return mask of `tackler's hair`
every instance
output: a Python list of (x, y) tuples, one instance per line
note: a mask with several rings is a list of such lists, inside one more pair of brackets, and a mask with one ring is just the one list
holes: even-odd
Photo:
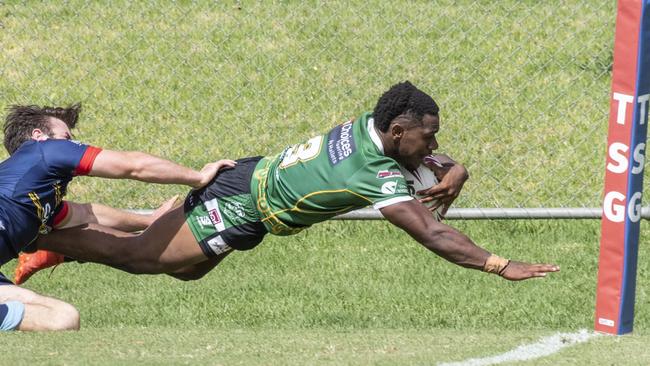
[(33, 129), (40, 129), (46, 134), (50, 135), (50, 123), (49, 118), (54, 117), (63, 121), (71, 131), (76, 125), (82, 105), (78, 103), (65, 108), (44, 106), (30, 105), (23, 106), (19, 105), (12, 105), (7, 109), (8, 113), (4, 125), (4, 146), (10, 155), (22, 145), (26, 141), (30, 140)]

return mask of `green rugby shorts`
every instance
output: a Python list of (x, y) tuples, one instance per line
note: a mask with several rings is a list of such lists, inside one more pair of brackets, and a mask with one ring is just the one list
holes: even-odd
[(195, 238), (206, 256), (215, 257), (232, 249), (241, 250), (249, 250), (260, 244), (267, 232), (255, 207), (255, 201), (251, 194), (250, 183), (254, 169), (261, 157), (238, 159), (236, 167), (222, 170), (211, 183), (202, 189), (190, 191), (185, 201), (184, 208), (186, 220)]

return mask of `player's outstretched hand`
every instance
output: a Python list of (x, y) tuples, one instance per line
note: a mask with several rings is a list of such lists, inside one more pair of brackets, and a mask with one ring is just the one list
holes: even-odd
[(560, 270), (559, 266), (552, 264), (532, 264), (514, 261), (512, 259), (500, 275), (504, 278), (513, 281), (517, 281), (539, 277), (545, 277), (547, 273), (556, 272)]
[(215, 162), (206, 164), (200, 171), (201, 176), (201, 180), (199, 184), (193, 188), (199, 188), (203, 187), (209, 183), (217, 174), (220, 169), (225, 168), (233, 168), (237, 163), (233, 160), (224, 159)]

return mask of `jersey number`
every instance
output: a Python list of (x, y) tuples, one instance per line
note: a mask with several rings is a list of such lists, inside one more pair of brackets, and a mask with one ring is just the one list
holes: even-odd
[(304, 162), (310, 160), (314, 158), (320, 153), (321, 147), (323, 140), (323, 136), (318, 136), (313, 138), (312, 138), (303, 144), (299, 144), (292, 146), (288, 148), (282, 161), (279, 165), (279, 168), (286, 168), (291, 166), (299, 162)]

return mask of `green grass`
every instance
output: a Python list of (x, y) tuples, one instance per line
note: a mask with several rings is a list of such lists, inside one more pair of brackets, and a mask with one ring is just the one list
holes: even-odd
[[(284, 147), (328, 130), (334, 125), (373, 108), (379, 95), (397, 81), (409, 79), (433, 96), (441, 106), (440, 150), (453, 156), (469, 168), (473, 178), (458, 203), (462, 207), (597, 207), (600, 202), (608, 113), (615, 12), (614, 3), (593, 1), (574, 3), (502, 1), (494, 2), (388, 2), (384, 1), (316, 2), (158, 2), (103, 1), (29, 2), (4, 1), (0, 9), (0, 46), (0, 92), (3, 104), (23, 103), (62, 104), (83, 100), (85, 108), (77, 135), (81, 140), (107, 148), (145, 150), (196, 167), (216, 158), (274, 154)], [(173, 187), (153, 187), (125, 182), (80, 179), (71, 186), (70, 196), (79, 200), (97, 200), (132, 208), (151, 207), (179, 190)]]
[[(8, 350), (21, 350), (4, 354), (1, 364), (78, 365), (120, 365), (127, 364), (150, 365), (387, 365), (434, 365), (438, 362), (452, 362), (498, 355), (523, 344), (533, 343), (554, 333), (546, 331), (528, 331), (502, 330), (497, 333), (487, 330), (469, 332), (446, 329), (406, 330), (382, 329), (360, 330), (296, 329), (274, 329), (270, 330), (194, 328), (184, 329), (158, 327), (136, 328), (138, 327), (94, 329), (78, 333), (50, 334), (25, 334), (0, 335), (0, 339)], [(645, 365), (650, 356), (647, 346), (650, 336), (646, 330), (638, 334), (622, 337), (601, 337), (566, 349), (550, 357), (518, 363), (525, 365)]]
[[(598, 225), (594, 222), (493, 222), (459, 223), (467, 234), (489, 250), (504, 256), (542, 262), (557, 262), (564, 271), (542, 280), (513, 283), (476, 271), (466, 270), (448, 263), (426, 250), (399, 230), (384, 222), (325, 223), (289, 239), (269, 236), (263, 245), (253, 251), (235, 253), (203, 279), (195, 282), (181, 282), (165, 276), (133, 276), (93, 264), (61, 265), (51, 276), (41, 275), (29, 281), (29, 287), (41, 292), (56, 295), (83, 307), (85, 325), (89, 327), (124, 326), (166, 326), (342, 328), (410, 328), (421, 329), (445, 327), (458, 329), (491, 327), (496, 318), (502, 329), (572, 329), (589, 327), (592, 323), (598, 241)], [(647, 267), (641, 262), (640, 269), (642, 275)], [(647, 316), (641, 313), (638, 318), (644, 321)], [(577, 290), (584, 295), (575, 296)], [(643, 295), (638, 300), (647, 301)]]
[[(496, 355), (551, 334), (593, 328), (599, 225), (596, 221), (453, 222), (484, 247), (504, 256), (523, 260), (558, 263), (563, 270), (544, 279), (514, 283), (480, 272), (460, 268), (439, 259), (385, 222), (332, 222), (319, 225), (292, 238), (271, 237), (254, 251), (233, 254), (202, 280), (186, 283), (162, 276), (133, 276), (93, 264), (63, 264), (50, 275), (42, 273), (29, 280), (27, 288), (58, 297), (77, 305), (82, 315), (82, 330), (79, 334), (51, 335), (1, 334), (6, 354), (21, 353), (26, 344), (37, 350), (28, 359), (36, 362), (54, 352), (52, 363), (63, 364), (163, 363), (226, 364), (425, 364)], [(589, 364), (602, 359), (618, 365), (617, 358), (647, 341), (650, 321), (649, 263), (642, 259), (639, 263), (635, 332), (632, 336), (597, 339), (538, 361), (546, 365), (551, 360)], [(639, 258), (649, 258), (648, 227), (644, 222)], [(625, 364), (642, 364), (648, 356), (639, 349), (640, 355)]]
[[(0, 1), (0, 94), (3, 104), (67, 104), (82, 100), (85, 109), (76, 136), (80, 140), (109, 149), (148, 151), (194, 167), (215, 159), (270, 154), (372, 108), (380, 94), (397, 81), (409, 79), (436, 98), (441, 107), (440, 149), (466, 165), (472, 176), (457, 203), (459, 207), (597, 207), (601, 202), (615, 15), (614, 2), (462, 1), (419, 2), (385, 1), (166, 2), (96, 1), (19, 2)], [(3, 354), (0, 364), (396, 364), (427, 364), (493, 355), (556, 332), (592, 328), (600, 227), (597, 221), (484, 221), (452, 223), (488, 249), (505, 257), (560, 264), (562, 271), (545, 279), (515, 283), (448, 264), (384, 222), (329, 222), (290, 238), (269, 237), (256, 251), (234, 254), (201, 281), (185, 283), (161, 276), (133, 276), (92, 264), (64, 264), (50, 276), (39, 274), (26, 287), (75, 303), (82, 313), (82, 332), (58, 334), (0, 334)], [(603, 337), (529, 364), (645, 364), (650, 322), (648, 225), (642, 225), (635, 335), (624, 337)], [(80, 177), (69, 186), (69, 198), (128, 208), (152, 208), (168, 197), (188, 189)]]

